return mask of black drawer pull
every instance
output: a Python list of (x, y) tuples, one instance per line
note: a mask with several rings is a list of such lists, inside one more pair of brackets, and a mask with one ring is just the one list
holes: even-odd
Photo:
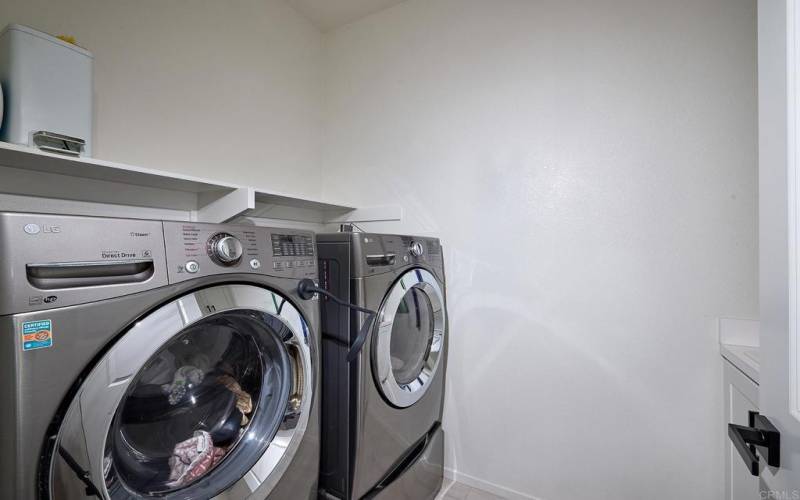
[(743, 426), (735, 424), (728, 424), (728, 435), (753, 476), (759, 476), (759, 464), (760, 460), (757, 451), (766, 458), (767, 464), (772, 467), (780, 467), (780, 433), (766, 417), (754, 411), (750, 411), (748, 419), (749, 426)]

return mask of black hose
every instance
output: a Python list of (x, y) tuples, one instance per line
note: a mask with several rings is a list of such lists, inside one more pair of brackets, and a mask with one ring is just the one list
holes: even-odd
[(375, 317), (377, 313), (369, 309), (343, 301), (331, 293), (317, 286), (313, 280), (307, 278), (300, 281), (298, 285), (297, 290), (299, 297), (304, 300), (309, 300), (314, 297), (314, 293), (322, 295), (328, 298), (338, 305), (350, 309), (367, 314), (367, 317), (359, 330), (359, 332), (351, 346), (346, 358), (349, 363), (357, 358), (365, 343)]

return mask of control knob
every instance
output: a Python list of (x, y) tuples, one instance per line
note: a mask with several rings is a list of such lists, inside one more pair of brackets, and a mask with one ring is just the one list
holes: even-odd
[(243, 248), (241, 243), (237, 238), (230, 234), (222, 232), (213, 235), (207, 242), (207, 251), (212, 260), (220, 265), (227, 266), (232, 266), (236, 264), (241, 260), (243, 253)]
[(421, 243), (417, 241), (413, 241), (410, 245), (409, 248), (409, 252), (415, 257), (419, 257), (423, 255), (424, 251), (424, 249)]

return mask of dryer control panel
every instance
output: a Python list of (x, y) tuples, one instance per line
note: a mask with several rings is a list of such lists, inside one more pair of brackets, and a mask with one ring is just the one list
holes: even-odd
[(351, 276), (357, 278), (392, 272), (401, 272), (410, 266), (423, 266), (429, 268), (442, 279), (444, 278), (442, 248), (439, 239), (430, 237), (368, 233), (343, 233), (317, 234), (318, 242), (322, 245), (341, 242), (351, 244)]
[(317, 275), (314, 234), (310, 232), (295, 230), (236, 225), (183, 222), (164, 222), (164, 232), (169, 282), (173, 283), (203, 276), (228, 273), (254, 273), (294, 279), (310, 278), (315, 279)]

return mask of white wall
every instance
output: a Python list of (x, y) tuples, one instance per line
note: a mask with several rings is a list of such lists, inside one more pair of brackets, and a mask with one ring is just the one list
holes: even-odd
[(218, 2), (211, 0), (18, 0), (0, 3), (0, 24), (17, 21), (49, 32), (73, 34), (96, 55), (96, 156), (312, 195), (322, 194), (364, 205), (398, 203), (407, 210), (404, 224), (373, 225), (367, 229), (440, 235), (446, 245), (452, 338), (446, 420), (449, 465), (464, 477), (544, 499), (702, 499), (722, 496), (721, 368), (713, 323), (715, 316), (757, 316), (755, 0), (412, 0), (323, 36), (280, 0)]
[(0, 2), (0, 28), (13, 21), (55, 34), (70, 34), (95, 54), (95, 157), (301, 194), (317, 195), (321, 185), (313, 180), (319, 170), (322, 34), (282, 0), (135, 0), (13, 0)]
[(451, 342), (446, 418), (450, 466), (469, 477), (542, 499), (721, 499), (723, 446), (721, 366), (714, 326), (715, 316), (757, 317), (755, 0), (584, 0), (413, 0), (333, 32), (327, 40), (326, 142), (323, 151), (324, 193), (366, 205), (399, 202), (408, 214), (403, 225), (374, 225), (371, 229), (440, 235), (446, 245)]

